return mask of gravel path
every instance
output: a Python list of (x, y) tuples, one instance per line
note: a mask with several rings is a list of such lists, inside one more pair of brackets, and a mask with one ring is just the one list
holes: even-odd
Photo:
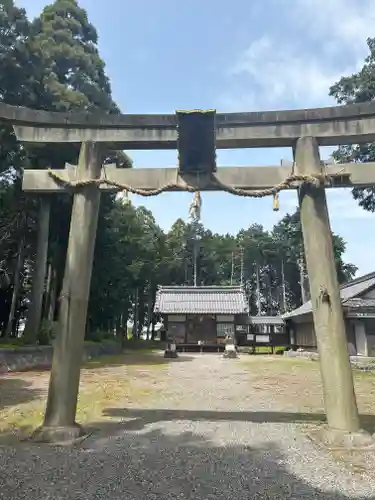
[(122, 422), (108, 423), (86, 440), (80, 448), (60, 449), (44, 446), (24, 446), (1, 449), (0, 498), (37, 500), (52, 499), (77, 500), (92, 499), (125, 500), (162, 499), (214, 499), (218, 500), (283, 499), (335, 500), (371, 498), (375, 500), (375, 474), (366, 478), (353, 475), (333, 462), (329, 455), (316, 449), (294, 424), (286, 422), (278, 412), (286, 409), (275, 407), (271, 394), (251, 390), (252, 378), (240, 360), (225, 360), (219, 355), (185, 355), (169, 365), (165, 379), (159, 383), (163, 386), (162, 396), (149, 401), (148, 408), (130, 407), (123, 410), (108, 410), (109, 415), (122, 418)]

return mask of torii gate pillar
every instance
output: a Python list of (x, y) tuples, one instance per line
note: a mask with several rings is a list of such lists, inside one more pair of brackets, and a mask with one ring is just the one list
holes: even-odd
[[(320, 360), (324, 400), (329, 429), (351, 433), (359, 431), (360, 427), (347, 344), (346, 332), (333, 251), (332, 235), (329, 220), (325, 190), (323, 186), (304, 185), (299, 190), (300, 213), (307, 268), (309, 278), (314, 324)], [(303, 137), (297, 140), (295, 151), (295, 174), (303, 174), (318, 175), (322, 173), (322, 165), (320, 160), (318, 143), (314, 137)]]
[[(36, 430), (32, 437), (33, 440), (53, 443), (74, 441), (83, 434), (82, 428), (75, 422), (77, 401), (87, 313), (99, 208), (100, 200), (100, 188), (94, 185), (81, 187), (74, 195), (67, 254), (62, 292), (60, 298), (60, 309), (58, 325), (58, 333), (55, 340), (46, 412), (43, 426)], [(101, 173), (101, 152), (98, 144), (90, 142), (82, 143), (77, 174), (79, 180), (99, 178)]]

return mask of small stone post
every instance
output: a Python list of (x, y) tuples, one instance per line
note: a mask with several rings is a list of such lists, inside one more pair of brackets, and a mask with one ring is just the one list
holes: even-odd
[[(307, 267), (309, 279), (314, 324), (320, 360), (325, 408), (329, 428), (334, 430), (350, 432), (359, 431), (360, 427), (347, 344), (346, 333), (333, 250), (332, 235), (329, 220), (325, 190), (323, 186), (317, 186), (304, 184), (299, 191), (300, 214)], [(297, 140), (295, 152), (295, 174), (318, 175), (322, 173), (322, 165), (320, 160), (318, 143), (314, 137), (303, 137)]]
[[(80, 368), (82, 360), (87, 312), (99, 207), (100, 201), (100, 189), (96, 186), (90, 185), (81, 188), (74, 196), (68, 246), (62, 292), (60, 298), (60, 308), (58, 326), (58, 333), (55, 341), (46, 412), (43, 426), (36, 430), (32, 438), (37, 441), (52, 442), (56, 443), (73, 441), (84, 434), (83, 430), (75, 421), (80, 374)], [(82, 144), (77, 173), (77, 179), (81, 180), (101, 177), (101, 157), (99, 145), (91, 142)]]

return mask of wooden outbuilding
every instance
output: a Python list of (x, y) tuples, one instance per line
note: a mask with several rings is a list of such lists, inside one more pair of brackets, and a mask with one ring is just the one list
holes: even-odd
[[(375, 356), (375, 272), (373, 272), (341, 285), (340, 290), (341, 301), (344, 315), (346, 331), (346, 336), (350, 353), (365, 356)], [(288, 313), (283, 316), (289, 330), (292, 344), (296, 347), (311, 350), (317, 349), (317, 342), (314, 328), (312, 312), (312, 301), (308, 301), (300, 307)]]
[(173, 338), (178, 346), (185, 349), (192, 347), (221, 349), (226, 335), (233, 335), (238, 328), (248, 328), (248, 317), (249, 307), (244, 289), (240, 286), (160, 286), (157, 291), (154, 312), (162, 316), (166, 333), (166, 340), (170, 342)]

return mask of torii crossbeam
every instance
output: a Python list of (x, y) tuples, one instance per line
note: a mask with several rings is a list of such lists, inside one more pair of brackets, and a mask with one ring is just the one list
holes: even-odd
[[(175, 185), (164, 190), (169, 191), (185, 191), (188, 185), (199, 191), (222, 191), (224, 186), (235, 189), (240, 189), (249, 191), (269, 189), (282, 182), (292, 174), (292, 168), (285, 166), (268, 166), (240, 167), (236, 166), (218, 167), (216, 172), (197, 176), (193, 174), (181, 174), (178, 167), (164, 168), (144, 168), (124, 169), (118, 168), (114, 165), (102, 165), (100, 177), (104, 181), (99, 188), (104, 191), (118, 191), (116, 187), (105, 182), (111, 181), (138, 189), (148, 191), (156, 190), (166, 186)], [(340, 164), (332, 166), (326, 166), (322, 164), (321, 172), (331, 180), (325, 184), (327, 188), (349, 188), (375, 185), (375, 162), (363, 164)], [(59, 182), (53, 174), (70, 183), (78, 182), (77, 166), (67, 165), (65, 169), (54, 170), (50, 171), (31, 169), (25, 170), (23, 178), (23, 190), (27, 192), (44, 193), (50, 193), (61, 192), (64, 188), (63, 182)], [(296, 182), (291, 187), (298, 188), (300, 183)]]

